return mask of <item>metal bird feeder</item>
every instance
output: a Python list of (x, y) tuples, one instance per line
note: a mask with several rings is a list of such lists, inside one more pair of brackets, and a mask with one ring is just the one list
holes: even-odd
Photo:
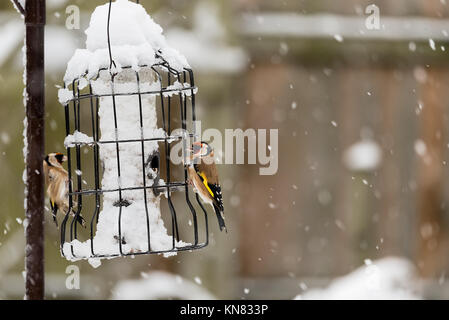
[[(64, 104), (65, 114), (66, 135), (81, 132), (90, 136), (90, 141), (74, 141), (66, 146), (68, 160), (69, 192), (69, 204), (73, 211), (65, 214), (60, 226), (61, 254), (67, 258), (74, 259), (106, 258), (122, 256), (150, 254), (166, 254), (203, 248), (209, 244), (208, 220), (206, 211), (198, 196), (189, 191), (188, 176), (187, 171), (183, 164), (175, 165), (169, 160), (173, 142), (181, 143), (184, 153), (195, 133), (184, 135), (171, 135), (174, 129), (182, 129), (188, 131), (196, 120), (195, 107), (195, 96), (197, 89), (195, 85), (193, 71), (187, 67), (182, 70), (176, 69), (164, 58), (160, 51), (156, 51), (153, 65), (122, 66), (118, 72), (111, 72), (111, 68), (100, 68), (96, 75), (78, 77), (64, 88), (73, 92), (73, 96)], [(127, 223), (131, 222), (133, 218), (129, 213), (125, 220), (124, 213), (133, 202), (137, 194), (144, 202), (146, 219), (142, 220), (145, 243), (139, 249), (127, 248), (129, 236), (134, 236), (129, 230), (126, 234)], [(158, 248), (154, 246), (152, 234), (152, 214), (149, 209), (158, 198), (163, 207), (160, 214), (170, 233), (171, 242), (169, 246)], [(139, 137), (127, 138), (120, 137), (128, 128), (121, 127), (118, 100), (129, 97), (134, 102), (125, 107), (137, 115), (135, 126), (141, 133)], [(144, 134), (146, 122), (144, 115), (148, 106), (144, 103), (145, 99), (154, 99), (158, 115), (157, 119), (166, 135), (148, 136)], [(96, 235), (102, 215), (108, 215), (116, 221), (107, 241), (114, 242), (115, 249), (106, 251), (97, 245)], [(133, 168), (125, 168), (123, 163), (124, 153), (130, 145), (135, 149), (138, 155), (135, 166), (141, 176), (140, 181), (126, 185), (123, 181), (124, 170)], [(103, 136), (102, 125), (105, 115), (101, 114), (102, 102), (106, 99), (112, 103), (107, 106), (115, 134), (111, 137)], [(114, 168), (106, 168), (102, 157), (107, 147), (114, 150)], [(133, 90), (117, 92), (113, 89), (125, 74), (127, 81), (133, 83)], [(100, 79), (113, 90), (108, 93), (98, 93), (95, 89), (95, 81)], [(113, 188), (105, 187), (102, 182), (106, 174), (110, 177), (114, 175), (118, 185)], [(77, 241), (88, 243), (89, 249), (80, 253), (76, 246)], [(76, 222), (79, 215), (84, 217), (87, 223), (86, 230)], [(112, 198), (116, 199), (108, 210), (104, 210), (106, 198)], [(142, 83), (150, 78), (154, 85), (149, 89)], [(150, 153), (147, 147), (149, 143), (157, 144), (157, 148)], [(111, 56), (111, 67), (114, 63)]]
[[(76, 217), (81, 214), (89, 223), (89, 231), (91, 243), (91, 257), (99, 257), (118, 256), (98, 253), (95, 249), (94, 237), (103, 195), (107, 193), (117, 193), (120, 201), (114, 205), (119, 213), (117, 236), (119, 240), (117, 244), (119, 255), (130, 255), (172, 252), (204, 248), (208, 243), (208, 223), (206, 211), (196, 194), (196, 201), (204, 216), (204, 232), (200, 235), (197, 211), (191, 201), (189, 191), (187, 179), (187, 171), (184, 167), (184, 176), (182, 180), (174, 181), (172, 175), (172, 165), (170, 159), (170, 142), (181, 140), (185, 148), (188, 139), (184, 136), (171, 136), (122, 140), (120, 138), (113, 140), (101, 140), (99, 132), (99, 102), (102, 96), (110, 96), (115, 102), (115, 96), (124, 94), (94, 94), (90, 82), (87, 87), (88, 93), (81, 93), (79, 88), (80, 78), (73, 81), (70, 89), (74, 92), (74, 96), (65, 107), (66, 134), (70, 135), (73, 130), (80, 132), (89, 132), (94, 140), (88, 143), (80, 142), (73, 142), (73, 146), (67, 147), (68, 167), (69, 180), (73, 182), (69, 186), (69, 202), (71, 207), (75, 201), (78, 203), (75, 215), (66, 214), (61, 224), (61, 250), (68, 239), (71, 242), (78, 239), (80, 227), (76, 222)], [(156, 193), (166, 193), (166, 199), (169, 210), (173, 239), (171, 248), (163, 251), (155, 251), (151, 249), (151, 240), (150, 228), (147, 228), (148, 250), (140, 252), (124, 253), (122, 249), (123, 242), (121, 214), (122, 208), (129, 204), (129, 200), (123, 196), (123, 192), (128, 190), (140, 190), (147, 198), (147, 190), (152, 190)], [(176, 122), (181, 124), (182, 129), (187, 130), (187, 123), (195, 121), (195, 93), (194, 74), (190, 69), (180, 73), (170, 67), (166, 60), (151, 66), (141, 66), (142, 70), (150, 68), (154, 73), (161, 85), (161, 89), (157, 91), (139, 92), (130, 92), (125, 95), (138, 97), (139, 104), (131, 107), (140, 109), (140, 123), (135, 124), (143, 127), (142, 110), (142, 97), (146, 95), (153, 95), (158, 97), (158, 106), (161, 110), (163, 129), (167, 132), (172, 132), (175, 112), (172, 93), (177, 92), (180, 119)], [(141, 184), (124, 188), (120, 187), (110, 190), (103, 189), (100, 183), (100, 179), (102, 167), (100, 161), (101, 145), (113, 144), (116, 148), (117, 162), (117, 179), (120, 179), (120, 146), (124, 144), (138, 144), (141, 149), (141, 169), (143, 174)], [(180, 240), (180, 234), (178, 224), (178, 211), (175, 207), (172, 197), (172, 192), (183, 192), (185, 197), (185, 206), (193, 221), (193, 235), (194, 241), (191, 245), (177, 246), (175, 242)], [(160, 173), (161, 165), (160, 158), (165, 159), (165, 183), (159, 184), (147, 185), (147, 172), (149, 168)], [(148, 141), (162, 142), (163, 156), (156, 153), (146, 157), (144, 143)], [(86, 189), (83, 175), (86, 165), (93, 167), (94, 189)], [(93, 153), (93, 163), (82, 163), (82, 147), (92, 148)], [(93, 212), (84, 211), (83, 201), (88, 197), (92, 197), (96, 200)], [(190, 85), (180, 89), (169, 89), (173, 84), (173, 79), (180, 79)], [(90, 119), (89, 123), (83, 123), (81, 113), (89, 109)], [(140, 71), (133, 71), (137, 85), (140, 88)], [(114, 112), (115, 130), (119, 127), (120, 121)], [(110, 81), (113, 86), (115, 76), (112, 74)], [(72, 245), (72, 256), (77, 256)], [(189, 92), (190, 98), (186, 97), (185, 92)], [(106, 68), (99, 72), (109, 72)], [(122, 69), (131, 70), (129, 66)], [(164, 87), (163, 81), (164, 77), (166, 82)], [(113, 103), (114, 111), (116, 107)], [(147, 210), (147, 219), (149, 214)]]

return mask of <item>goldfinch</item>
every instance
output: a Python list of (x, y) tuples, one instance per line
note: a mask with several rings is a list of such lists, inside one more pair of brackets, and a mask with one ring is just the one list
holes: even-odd
[[(50, 199), (50, 204), (52, 211), (53, 219), (57, 227), (58, 225), (56, 217), (59, 208), (65, 214), (69, 211), (69, 198), (68, 194), (69, 190), (69, 180), (67, 171), (61, 166), (68, 159), (63, 153), (50, 153), (44, 158), (43, 165), (44, 173), (47, 186), (47, 193)], [(80, 215), (78, 215), (77, 220), (82, 226), (87, 227), (84, 218)], [(71, 215), (76, 217), (74, 208), (78, 205), (74, 199), (72, 202)]]
[(189, 182), (193, 185), (195, 193), (198, 193), (203, 202), (212, 205), (217, 217), (220, 231), (227, 231), (224, 219), (224, 211), (221, 187), (219, 183), (217, 170), (215, 162), (213, 149), (206, 142), (195, 142), (192, 146), (190, 160), (187, 168), (189, 177)]

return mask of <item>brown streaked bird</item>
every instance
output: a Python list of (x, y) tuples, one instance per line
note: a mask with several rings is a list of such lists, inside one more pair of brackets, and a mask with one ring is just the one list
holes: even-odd
[(194, 191), (199, 195), (203, 202), (212, 205), (217, 217), (220, 231), (227, 230), (224, 219), (224, 211), (222, 193), (220, 183), (219, 185), (218, 173), (214, 159), (214, 151), (206, 142), (195, 142), (192, 146), (190, 160), (190, 162), (187, 168), (189, 177), (189, 181), (194, 187)]
[[(56, 217), (58, 210), (61, 210), (65, 215), (69, 210), (69, 198), (68, 194), (69, 190), (69, 180), (67, 171), (61, 166), (68, 159), (63, 153), (50, 153), (45, 158), (43, 162), (43, 166), (46, 184), (47, 184), (47, 193), (50, 199), (50, 204), (54, 221), (57, 227), (58, 225)], [(83, 227), (87, 227), (84, 218), (80, 215), (78, 215), (77, 220)], [(76, 217), (76, 211), (73, 209), (78, 205), (74, 199), (72, 202), (71, 215)]]

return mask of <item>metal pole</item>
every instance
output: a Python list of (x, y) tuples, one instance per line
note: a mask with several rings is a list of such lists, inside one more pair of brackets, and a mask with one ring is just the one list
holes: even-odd
[(27, 224), (26, 229), (26, 256), (25, 260), (26, 282), (26, 290), (25, 299), (29, 300), (44, 299), (44, 180), (42, 163), (44, 155), (44, 116), (45, 112), (44, 99), (45, 90), (44, 85), (44, 36), (45, 14), (45, 0), (27, 0), (25, 10), (26, 38), (26, 109), (27, 127), (26, 134), (27, 138), (26, 173), (28, 189), (26, 197), (27, 206), (26, 211)]

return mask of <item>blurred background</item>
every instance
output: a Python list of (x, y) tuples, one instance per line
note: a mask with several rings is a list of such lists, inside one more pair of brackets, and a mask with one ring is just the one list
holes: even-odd
[[(179, 253), (176, 257), (145, 256), (107, 260), (96, 270), (84, 261), (71, 263), (60, 256), (58, 235), (49, 212), (46, 216), (46, 294), (48, 299), (171, 298), (283, 299), (302, 298), (449, 298), (449, 284), (446, 280), (449, 264), (448, 128), (449, 84), (449, 4), (444, 0), (344, 0), (338, 2), (331, 0), (140, 0), (141, 4), (164, 29), (168, 42), (185, 54), (194, 70), (198, 87), (198, 116), (203, 122), (203, 128), (279, 129), (279, 170), (275, 176), (259, 176), (259, 165), (219, 165), (229, 233), (221, 235), (214, 219), (210, 224), (212, 234), (210, 246), (195, 252)], [(22, 71), (23, 21), (10, 2), (3, 0), (0, 4), (0, 168), (0, 298), (23, 299), (24, 291), (23, 173), (22, 137), (24, 113)], [(105, 1), (69, 0), (47, 0), (46, 55), (46, 148), (47, 152), (64, 150), (64, 110), (58, 102), (56, 85), (61, 85), (67, 62), (77, 48), (85, 48), (85, 33), (93, 9)], [(81, 282), (79, 291), (66, 289), (66, 268), (73, 264), (80, 268)], [(68, 5), (79, 6), (81, 14), (80, 30), (69, 30), (65, 27)], [(365, 23), (370, 14), (364, 10), (374, 3), (380, 10), (380, 30), (370, 30)]]

